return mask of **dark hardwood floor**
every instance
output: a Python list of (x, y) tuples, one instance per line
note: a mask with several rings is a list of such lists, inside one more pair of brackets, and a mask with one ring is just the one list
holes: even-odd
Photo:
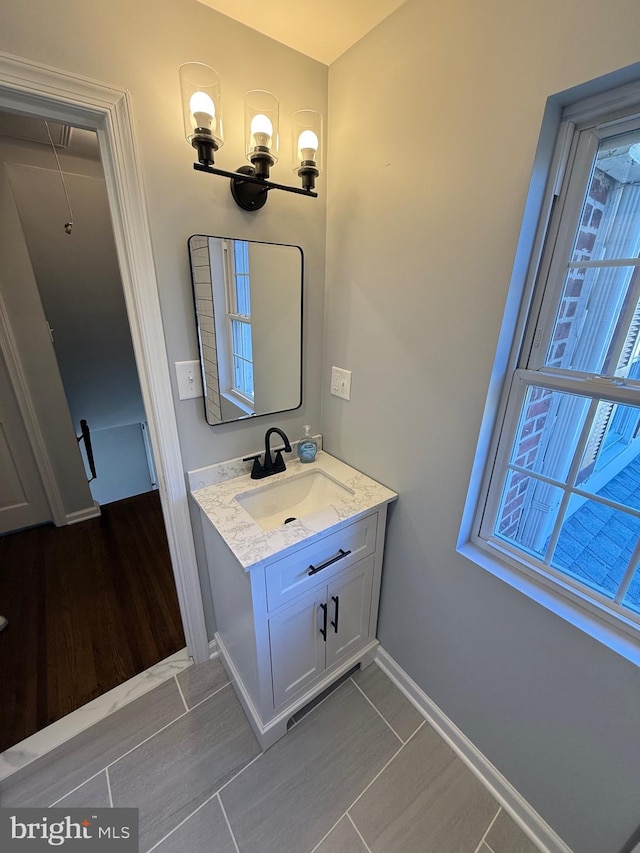
[(186, 646), (157, 490), (103, 506), (101, 517), (58, 529), (49, 525), (0, 536), (0, 613), (8, 618), (9, 626), (0, 633), (0, 752)]

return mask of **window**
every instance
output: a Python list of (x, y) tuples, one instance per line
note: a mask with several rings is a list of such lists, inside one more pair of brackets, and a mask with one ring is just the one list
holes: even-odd
[(249, 247), (246, 241), (232, 240), (233, 252), (226, 252), (231, 273), (227, 276), (227, 318), (229, 325), (229, 333), (228, 338), (230, 347), (231, 373), (232, 378), (231, 391), (248, 403), (253, 404), (254, 396), (251, 309), (249, 263)]
[(536, 244), (539, 248), (530, 274), (516, 343), (472, 533), (473, 541), (494, 558), (582, 608), (592, 616), (640, 639), (640, 97), (634, 104), (626, 88), (622, 98), (597, 99), (565, 110), (559, 134), (551, 183)]

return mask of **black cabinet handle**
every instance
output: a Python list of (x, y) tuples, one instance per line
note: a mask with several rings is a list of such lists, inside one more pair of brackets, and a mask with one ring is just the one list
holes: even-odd
[(315, 566), (313, 564), (309, 565), (308, 570), (308, 575), (310, 576), (315, 574), (326, 568), (332, 564), (345, 557), (351, 554), (351, 550), (344, 551), (341, 547), (339, 553), (322, 564)]
[(339, 596), (332, 596), (332, 599), (335, 604), (335, 621), (331, 621), (331, 625), (334, 627), (334, 631), (337, 635), (338, 631), (339, 609)]
[(323, 611), (323, 627), (319, 629), (322, 636), (325, 642), (327, 638), (327, 612), (328, 608), (326, 603), (321, 603), (320, 607)]

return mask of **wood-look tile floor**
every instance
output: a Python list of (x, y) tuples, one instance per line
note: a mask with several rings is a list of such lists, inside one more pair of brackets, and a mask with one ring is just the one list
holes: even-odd
[(0, 806), (112, 807), (126, 805), (140, 809), (140, 850), (161, 853), (536, 853), (537, 849), (490, 794), (376, 665), (355, 673), (301, 719), (270, 749), (262, 754), (219, 661), (215, 660), (186, 670), (0, 782)]

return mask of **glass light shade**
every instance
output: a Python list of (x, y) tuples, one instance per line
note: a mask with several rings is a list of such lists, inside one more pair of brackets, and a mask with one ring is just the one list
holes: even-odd
[(220, 80), (217, 71), (209, 66), (198, 62), (181, 64), (179, 71), (185, 135), (190, 144), (196, 147), (199, 141), (212, 141), (214, 150), (224, 145), (223, 127), (220, 94)]
[(245, 123), (246, 155), (249, 162), (255, 162), (256, 158), (267, 157), (272, 164), (277, 162), (279, 153), (279, 101), (272, 93), (262, 90), (253, 90), (246, 93), (245, 98)]
[(308, 168), (313, 168), (319, 173), (322, 169), (322, 138), (323, 122), (322, 115), (317, 111), (305, 109), (295, 112), (293, 118), (293, 171), (299, 174), (301, 169)]

